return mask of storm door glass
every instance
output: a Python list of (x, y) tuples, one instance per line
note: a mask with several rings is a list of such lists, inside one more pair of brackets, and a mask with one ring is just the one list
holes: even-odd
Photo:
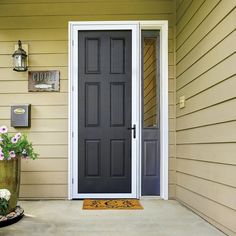
[(144, 37), (143, 42), (143, 128), (153, 128), (159, 126), (158, 121), (158, 109), (159, 111), (158, 102), (158, 79), (157, 81), (158, 75), (158, 70), (157, 66), (158, 64), (157, 57), (158, 51), (157, 42), (157, 38), (155, 37)]

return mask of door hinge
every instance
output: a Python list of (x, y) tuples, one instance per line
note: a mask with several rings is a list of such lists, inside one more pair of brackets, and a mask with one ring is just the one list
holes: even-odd
[(74, 178), (72, 178), (72, 184), (74, 184)]
[(72, 40), (72, 46), (74, 46), (74, 40)]
[(74, 138), (74, 132), (72, 130), (72, 138)]

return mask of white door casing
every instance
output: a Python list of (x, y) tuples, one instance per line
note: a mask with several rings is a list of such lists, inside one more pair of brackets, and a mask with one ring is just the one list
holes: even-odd
[[(160, 180), (160, 197), (164, 199), (168, 199), (168, 25), (167, 21), (126, 21), (82, 22), (69, 22), (69, 103), (68, 150), (68, 199), (89, 198), (141, 198), (141, 112), (141, 47), (141, 30), (143, 29), (156, 30), (154, 29), (160, 30), (160, 45), (161, 53), (160, 84), (161, 88), (160, 99), (160, 157), (161, 161)], [(130, 194), (125, 193), (115, 194), (78, 194), (78, 136), (75, 134), (78, 134), (78, 52), (78, 31), (84, 31), (103, 30), (132, 30), (132, 125), (136, 124), (137, 130), (136, 128), (137, 139), (132, 138), (132, 190)]]

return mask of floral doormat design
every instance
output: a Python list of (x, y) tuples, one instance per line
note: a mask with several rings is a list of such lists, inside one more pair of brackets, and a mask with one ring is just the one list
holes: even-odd
[(85, 199), (83, 203), (83, 209), (86, 210), (138, 210), (143, 209), (142, 205), (140, 204), (139, 200), (135, 199), (98, 199), (90, 200), (92, 199)]

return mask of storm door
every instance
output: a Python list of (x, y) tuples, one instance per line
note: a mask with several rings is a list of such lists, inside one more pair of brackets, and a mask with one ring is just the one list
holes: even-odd
[(132, 34), (131, 30), (115, 30), (103, 31), (79, 31), (78, 34), (78, 183), (78, 194), (84, 194), (109, 193), (113, 194), (118, 193), (131, 193), (132, 188), (131, 183), (131, 135), (135, 136), (136, 130), (131, 128), (131, 81), (132, 77), (131, 64), (131, 44)]

